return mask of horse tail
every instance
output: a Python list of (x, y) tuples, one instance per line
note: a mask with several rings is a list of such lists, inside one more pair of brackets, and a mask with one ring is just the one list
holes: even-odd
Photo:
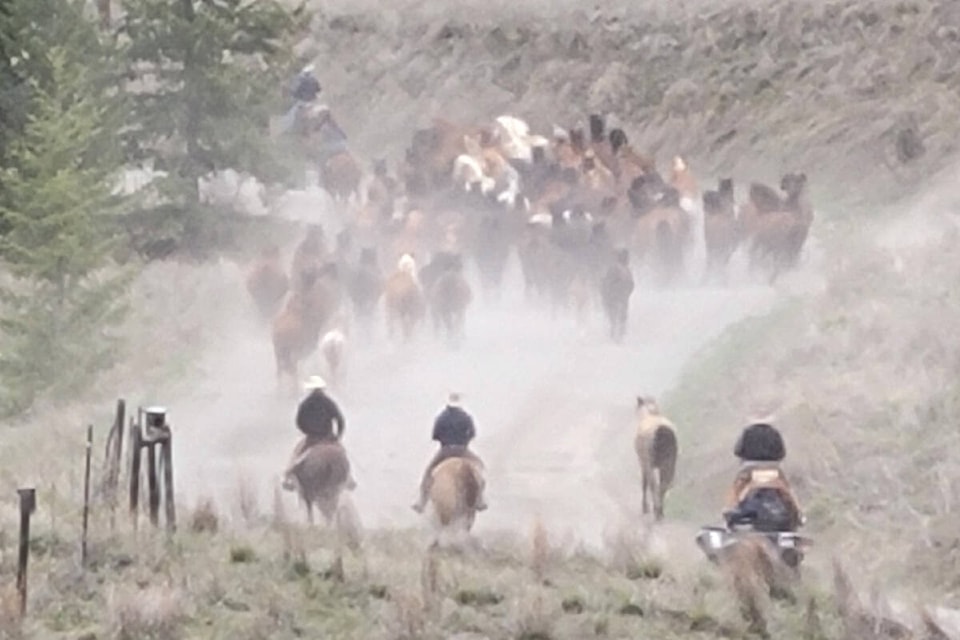
[(658, 426), (653, 436), (652, 451), (653, 466), (658, 476), (658, 483), (661, 487), (668, 488), (673, 481), (678, 450), (678, 445), (675, 431), (671, 426), (662, 424)]
[(460, 469), (461, 493), (464, 505), (469, 509), (473, 509), (477, 503), (480, 493), (480, 483), (472, 467), (468, 464), (463, 464)]

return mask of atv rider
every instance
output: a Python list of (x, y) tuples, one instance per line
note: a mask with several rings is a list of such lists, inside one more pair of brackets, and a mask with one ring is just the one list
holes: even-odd
[[(440, 463), (449, 458), (462, 457), (474, 462), (483, 467), (483, 462), (468, 447), (469, 442), (475, 437), (476, 433), (473, 418), (460, 406), (460, 393), (451, 393), (448, 398), (447, 405), (435, 420), (431, 439), (440, 442), (441, 447), (428, 466), (421, 481), (419, 501), (411, 507), (418, 513), (422, 513), (426, 505), (432, 481), (432, 472)], [(476, 509), (481, 512), (487, 508), (481, 488), (481, 493), (477, 500)]]
[[(333, 400), (326, 393), (326, 382), (319, 376), (314, 375), (307, 380), (304, 386), (309, 393), (300, 403), (296, 416), (296, 427), (306, 435), (296, 446), (289, 464), (284, 474), (283, 488), (290, 491), (296, 489), (292, 472), (310, 446), (320, 442), (339, 442), (344, 433), (345, 423), (341, 410)], [(346, 485), (349, 490), (357, 488), (351, 474)], [(336, 430), (334, 433), (334, 423), (336, 423)]]
[(804, 521), (798, 502), (780, 465), (786, 454), (784, 443), (780, 432), (767, 421), (757, 420), (745, 428), (734, 447), (734, 455), (741, 459), (741, 464), (728, 497), (724, 514), (729, 525), (736, 518), (748, 515), (755, 517), (754, 525), (758, 530), (795, 531)]

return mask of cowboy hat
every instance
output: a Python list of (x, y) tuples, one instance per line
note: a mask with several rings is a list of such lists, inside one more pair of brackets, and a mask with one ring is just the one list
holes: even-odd
[(312, 375), (305, 381), (304, 386), (304, 390), (311, 390), (326, 389), (326, 383), (324, 379), (318, 375)]

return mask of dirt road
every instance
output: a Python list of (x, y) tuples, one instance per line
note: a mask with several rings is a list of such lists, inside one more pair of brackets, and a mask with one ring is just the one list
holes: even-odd
[[(458, 350), (449, 350), (426, 332), (411, 346), (388, 345), (381, 331), (369, 342), (355, 340), (349, 353), (347, 377), (342, 388), (331, 390), (348, 419), (345, 441), (359, 486), (352, 496), (364, 527), (418, 527), (423, 520), (411, 510), (422, 470), (435, 449), (429, 438), (432, 422), (450, 389), (459, 389), (479, 428), (475, 448), (488, 465), (488, 510), (478, 519), (477, 532), (499, 529), (527, 531), (538, 513), (551, 533), (596, 544), (604, 528), (638, 511), (640, 496), (637, 464), (632, 450), (633, 404), (636, 393), (663, 395), (695, 352), (734, 321), (766, 309), (777, 295), (771, 288), (741, 285), (725, 289), (690, 287), (674, 291), (649, 291), (641, 285), (633, 300), (628, 337), (622, 346), (609, 343), (599, 313), (582, 329), (569, 317), (554, 318), (524, 303), (515, 262), (506, 294), (496, 305), (478, 301), (469, 313), (467, 342)], [(269, 511), (275, 484), (298, 435), (292, 422), (299, 397), (282, 397), (277, 393), (268, 327), (257, 325), (248, 311), (232, 314), (205, 358), (202, 377), (184, 397), (168, 402), (172, 421), (178, 427), (175, 451), (179, 491), (189, 505), (200, 496), (213, 496), (223, 508), (238, 506), (241, 483), (255, 496), (263, 514)], [(224, 275), (224, 304), (248, 310), (238, 273)], [(285, 494), (291, 509), (296, 509), (292, 495)], [(623, 444), (611, 448), (611, 438)]]

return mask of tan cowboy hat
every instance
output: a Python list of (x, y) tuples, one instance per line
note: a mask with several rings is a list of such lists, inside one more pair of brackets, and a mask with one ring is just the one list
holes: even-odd
[(317, 375), (312, 375), (305, 381), (304, 386), (304, 390), (311, 390), (326, 389), (326, 382), (321, 376)]
[(748, 424), (752, 425), (755, 424), (762, 424), (773, 425), (776, 420), (776, 416), (774, 412), (753, 412), (747, 416), (748, 418)]

